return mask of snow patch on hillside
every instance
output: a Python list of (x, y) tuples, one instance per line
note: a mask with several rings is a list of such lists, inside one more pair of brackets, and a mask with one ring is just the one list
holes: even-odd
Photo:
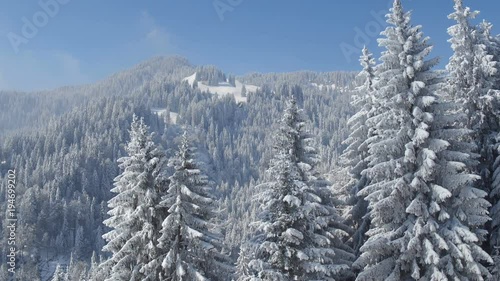
[[(151, 108), (152, 112), (157, 115), (163, 117), (167, 112), (167, 108)], [(170, 124), (177, 124), (177, 121), (179, 117), (179, 114), (175, 112), (169, 112), (169, 118)]]
[(165, 108), (152, 108), (151, 111), (155, 114), (159, 116), (164, 116), (166, 113), (167, 109)]
[(182, 81), (186, 81), (190, 84), (189, 85), (193, 86), (194, 83), (196, 79), (197, 72), (194, 73), (194, 74), (183, 79)]
[(328, 90), (335, 90), (337, 88), (336, 84), (327, 85), (314, 83), (311, 83), (311, 86), (318, 88), (319, 90), (323, 90), (325, 88)]
[[(219, 85), (215, 86), (211, 86), (207, 85), (204, 81), (196, 81), (196, 72), (194, 74), (183, 79), (183, 81), (187, 81), (192, 87), (196, 83), (198, 89), (203, 92), (208, 92), (212, 94), (216, 94), (220, 96), (231, 95), (235, 97), (236, 102), (246, 102), (247, 100), (246, 95), (256, 92), (259, 88), (258, 86), (244, 84), (237, 80), (235, 82), (235, 86), (232, 85), (226, 82), (219, 82)], [(243, 92), (244, 92), (243, 88), (245, 88), (246, 93), (244, 95)]]
[(177, 121), (179, 117), (179, 114), (174, 112), (170, 112), (169, 115), (170, 113), (169, 118), (170, 116), (170, 122), (173, 124), (177, 124)]

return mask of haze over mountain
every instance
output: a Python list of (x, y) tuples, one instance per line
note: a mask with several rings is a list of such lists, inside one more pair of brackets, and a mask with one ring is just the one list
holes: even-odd
[[(0, 132), (12, 128), (19, 129), (36, 127), (48, 121), (52, 115), (59, 116), (91, 98), (110, 96), (127, 96), (144, 92), (149, 87), (156, 87), (167, 84), (180, 84), (187, 78), (195, 74), (200, 67), (191, 64), (187, 59), (177, 56), (170, 57), (156, 57), (125, 70), (92, 84), (68, 86), (50, 90), (29, 92), (9, 91), (2, 91), (2, 95), (5, 101), (3, 108), (0, 104)], [(272, 73), (266, 74), (254, 73), (239, 77), (238, 80), (245, 81), (250, 85), (246, 91), (255, 92), (255, 87), (272, 86), (277, 83), (290, 83), (300, 85), (307, 88), (314, 87), (321, 89), (322, 85), (332, 86), (337, 85), (341, 88), (351, 88), (355, 72), (337, 72), (323, 73), (308, 71), (288, 73)], [(28, 111), (24, 104), (28, 99), (31, 104), (35, 104), (38, 106), (31, 106)], [(221, 89), (219, 94), (225, 94), (225, 91), (233, 93), (233, 89)], [(214, 67), (208, 67), (221, 73), (225, 72)], [(202, 87), (201, 91), (205, 92), (211, 89)], [(238, 84), (239, 92), (243, 84)]]

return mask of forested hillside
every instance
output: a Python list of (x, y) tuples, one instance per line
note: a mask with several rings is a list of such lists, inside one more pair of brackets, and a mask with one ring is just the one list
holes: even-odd
[[(113, 179), (120, 173), (116, 160), (125, 154), (124, 148), (129, 138), (128, 132), (133, 114), (143, 117), (146, 123), (155, 134), (154, 139), (171, 157), (178, 144), (174, 141), (185, 130), (192, 132), (210, 179), (217, 190), (217, 199), (227, 212), (221, 219), (227, 221), (225, 241), (234, 254), (238, 252), (240, 242), (247, 230), (248, 221), (242, 220), (249, 209), (248, 195), (252, 193), (251, 186), (258, 181), (271, 156), (272, 131), (283, 107), (283, 100), (292, 95), (298, 97), (308, 113), (310, 129), (320, 136), (322, 162), (320, 171), (327, 173), (335, 163), (342, 150), (341, 142), (347, 136), (346, 121), (353, 111), (350, 105), (350, 91), (355, 73), (297, 73), (286, 75), (262, 74), (259, 79), (243, 77), (237, 79), (259, 87), (256, 93), (249, 93), (245, 103), (239, 103), (231, 96), (220, 96), (201, 91), (182, 80), (192, 74), (206, 69), (213, 71), (212, 67), (196, 67), (179, 57), (158, 57), (93, 85), (78, 86), (37, 93), (2, 93), (2, 144), (0, 152), (2, 176), (14, 166), (19, 176), (16, 187), (19, 203), (19, 243), (26, 246), (20, 260), (22, 270), (19, 276), (34, 278), (38, 271), (46, 273), (50, 260), (62, 256), (69, 257), (72, 252), (74, 261), (89, 262), (94, 252), (99, 256), (104, 242), (101, 236), (108, 230), (103, 224), (108, 209), (107, 202), (112, 196)], [(326, 76), (339, 85), (341, 89), (310, 87), (310, 81), (323, 84)], [(2, 178), (1, 192), (6, 192), (6, 180)], [(302, 87), (295, 81), (297, 77), (303, 77), (299, 82), (307, 83)], [(4, 196), (2, 204), (7, 204)]]
[[(331, 72), (253, 73), (239, 77), (209, 65), (195, 66), (182, 57), (157, 57), (96, 83), (39, 92), (0, 92), (0, 189), (2, 210), (16, 210), (0, 213), (1, 242), (4, 253), (15, 252), (16, 280), (79, 280), (84, 281), (139, 280), (222, 280), (226, 281), (351, 280), (500, 280), (500, 36), (494, 36), (489, 22), (473, 23), (477, 14), (456, 0), (449, 18), (455, 23), (448, 30), (453, 56), (447, 61), (446, 70), (438, 70), (439, 58), (433, 57), (433, 45), (399, 0), (394, 0), (387, 17), (387, 26), (378, 39), (382, 54), (374, 54), (366, 47), (361, 51), (359, 72)], [(1, 256), (0, 280), (9, 280), (9, 256)], [(15, 247), (12, 251), (11, 219), (15, 213)]]

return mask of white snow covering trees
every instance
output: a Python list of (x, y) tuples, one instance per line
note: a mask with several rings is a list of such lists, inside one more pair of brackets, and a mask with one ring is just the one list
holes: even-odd
[(159, 280), (183, 281), (220, 280), (231, 280), (231, 268), (226, 257), (221, 254), (221, 235), (213, 231), (216, 226), (210, 221), (215, 218), (216, 202), (210, 193), (214, 191), (210, 186), (207, 176), (201, 172), (194, 156), (194, 148), (190, 146), (185, 133), (179, 151), (170, 163), (176, 170), (170, 178), (170, 184), (166, 196), (161, 200), (161, 205), (167, 207), (169, 213), (163, 222), (158, 247), (167, 251), (161, 259), (162, 270)]
[(116, 194), (108, 203), (110, 217), (103, 222), (112, 230), (102, 236), (107, 242), (103, 250), (111, 253), (111, 257), (101, 265), (106, 274), (107, 280), (156, 280), (155, 275), (141, 268), (151, 260), (151, 255), (157, 254), (161, 250), (156, 248), (156, 242), (163, 218), (158, 204), (164, 189), (163, 171), (165, 158), (163, 152), (154, 144), (143, 120), (134, 115), (130, 133), (130, 140), (126, 148), (128, 155), (119, 159), (120, 167), (123, 171), (115, 180), (114, 188), (110, 191)]
[(350, 181), (346, 188), (349, 209), (347, 217), (349, 225), (355, 230), (352, 239), (353, 248), (356, 254), (358, 253), (360, 248), (366, 240), (365, 233), (369, 230), (370, 220), (367, 209), (367, 203), (362, 197), (358, 196), (358, 192), (368, 184), (369, 180), (364, 172), (367, 168), (368, 145), (367, 140), (372, 133), (367, 123), (367, 121), (373, 111), (374, 100), (372, 94), (375, 76), (374, 69), (375, 61), (372, 54), (364, 47), (360, 58), (360, 62), (363, 69), (357, 77), (361, 80), (360, 85), (356, 90), (352, 103), (359, 111), (349, 119), (348, 123), (351, 133), (344, 143), (348, 145), (341, 157), (342, 164), (349, 169)]
[(65, 281), (67, 276), (64, 270), (61, 266), (60, 264), (57, 264), (55, 271), (50, 281)]
[[(455, 0), (454, 13), (450, 14), (449, 18), (456, 21), (457, 24), (449, 28), (448, 32), (451, 37), (449, 41), (454, 52), (446, 68), (449, 73), (449, 77), (447, 85), (448, 91), (454, 98), (457, 103), (464, 105), (464, 109), (468, 116), (465, 126), (476, 131), (476, 140), (480, 137), (479, 132), (487, 128), (489, 122), (488, 118), (495, 117), (488, 115), (488, 111), (491, 106), (489, 103), (494, 99), (491, 95), (495, 82), (497, 71), (497, 63), (494, 59), (493, 54), (488, 53), (488, 47), (485, 43), (490, 39), (488, 35), (489, 31), (487, 27), (483, 25), (482, 32), (470, 24), (470, 20), (476, 18), (478, 11), (472, 11), (467, 7), (463, 7), (462, 0)], [(482, 143), (478, 143), (481, 149)]]
[(458, 104), (463, 106), (466, 110), (468, 122), (460, 124), (473, 131), (472, 137), (465, 139), (478, 147), (474, 150), (480, 155), (478, 163), (469, 164), (468, 168), (478, 173), (481, 177), (481, 188), (485, 191), (490, 193), (490, 198), (493, 205), (491, 210), (492, 222), (489, 229), (491, 253), (495, 253), (495, 247), (500, 247), (500, 224), (498, 199), (500, 190), (498, 177), (499, 147), (500, 120), (499, 103), (499, 79), (500, 75), (498, 59), (500, 47), (498, 39), (491, 36), (491, 25), (484, 20), (478, 27), (471, 25), (470, 21), (476, 17), (479, 12), (471, 11), (469, 7), (464, 7), (461, 0), (455, 0), (454, 12), (448, 17), (458, 22), (447, 30), (451, 37), (450, 41), (454, 53), (446, 67), (450, 74), (447, 87), (449, 94)]
[(267, 173), (269, 181), (258, 186), (260, 190), (256, 198), (261, 205), (262, 211), (257, 222), (255, 222), (256, 232), (250, 247), (254, 251), (250, 256), (251, 260), (247, 269), (249, 276), (239, 276), (240, 280), (341, 280), (350, 275), (350, 267), (353, 256), (350, 248), (342, 243), (343, 238), (348, 235), (342, 221), (334, 206), (331, 193), (325, 188), (325, 182), (317, 174), (314, 168), (318, 160), (315, 150), (311, 143), (312, 139), (304, 131), (304, 119), (301, 112), (298, 108), (295, 99), (291, 99), (288, 103), (278, 131), (275, 137), (275, 153)]
[[(400, 0), (395, 0), (388, 18), (389, 27), (383, 32), (384, 38), (379, 39), (379, 44), (386, 49), (381, 56), (382, 64), (377, 67), (374, 96), (380, 104), (367, 124), (374, 129), (374, 135), (369, 140), (368, 169), (364, 172), (370, 179), (370, 184), (359, 192), (369, 203), (372, 227), (367, 233), (370, 237), (361, 248), (362, 255), (356, 262), (356, 266), (362, 270), (356, 280), (482, 280), (489, 274), (481, 263), (492, 259), (478, 245), (479, 239), (474, 231), (487, 221), (487, 202), (484, 198), (487, 194), (471, 186), (478, 176), (469, 173), (460, 159), (469, 159), (470, 155), (449, 150), (450, 142), (443, 138), (443, 125), (448, 120), (437, 114), (439, 106), (436, 93), (440, 88), (440, 76), (431, 70), (437, 63), (436, 59), (426, 60), (432, 49), (419, 26), (411, 26), (411, 14), (403, 11)], [(465, 133), (450, 130), (449, 133)]]
[(482, 155), (481, 160), (486, 163), (482, 165), (487, 173), (482, 174), (487, 189), (490, 193), (490, 200), (492, 207), (490, 211), (490, 215), (492, 219), (489, 230), (489, 244), (491, 253), (494, 257), (495, 263), (492, 273), (496, 279), (500, 279), (500, 182), (500, 104), (499, 100), (500, 78), (500, 38), (491, 35), (492, 24), (488, 22), (484, 21), (479, 25), (479, 42), (485, 46), (487, 54), (492, 56), (495, 64), (496, 71), (494, 77), (492, 77), (493, 89), (488, 92), (486, 108), (484, 115), (486, 120), (483, 127), (484, 128), (480, 133), (484, 134), (483, 139), (484, 146), (482, 150)]

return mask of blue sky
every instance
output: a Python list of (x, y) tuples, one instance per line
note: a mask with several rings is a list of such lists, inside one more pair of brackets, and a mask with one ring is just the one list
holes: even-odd
[[(382, 29), (382, 15), (387, 12), (392, 0), (356, 0), (346, 1), (324, 0), (307, 1), (303, 0), (149, 0), (140, 1), (124, 0), (46, 0), (18, 1), (0, 0), (0, 89), (13, 89), (24, 90), (45, 89), (68, 85), (94, 82), (157, 55), (182, 55), (195, 64), (214, 64), (229, 73), (240, 74), (251, 72), (283, 72), (302, 70), (329, 71), (338, 70), (359, 70), (356, 51), (365, 43), (377, 54), (376, 33)], [(452, 0), (402, 0), (406, 10), (413, 10), (413, 24), (421, 24), (426, 35), (430, 36), (435, 48), (433, 55), (441, 57), (443, 67), (451, 53), (446, 30), (452, 23), (446, 16), (452, 11)], [(495, 15), (500, 9), (500, 3), (492, 0), (465, 0), (464, 3), (481, 12), (479, 18), (489, 20), (495, 25), (494, 32), (499, 33), (500, 19)], [(43, 3), (51, 3), (45, 10)], [(31, 23), (36, 29), (29, 29)]]

